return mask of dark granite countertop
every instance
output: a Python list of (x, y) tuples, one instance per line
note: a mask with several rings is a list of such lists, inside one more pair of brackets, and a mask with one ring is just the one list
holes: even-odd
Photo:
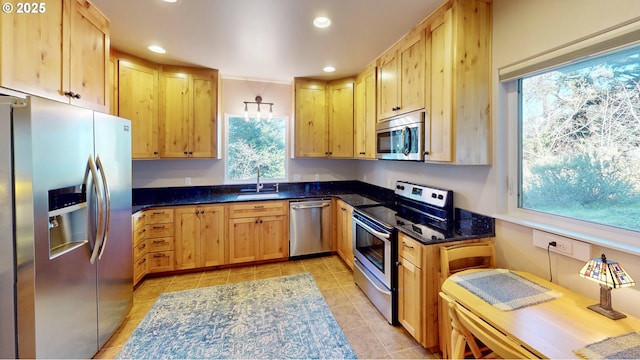
[[(300, 200), (315, 198), (337, 197), (354, 207), (382, 204), (382, 205), (395, 203), (395, 195), (393, 191), (388, 189), (358, 181), (333, 181), (331, 182), (283, 183), (278, 185), (279, 191), (275, 191), (275, 184), (266, 184), (259, 194), (272, 194), (267, 198), (258, 200), (254, 199), (239, 199), (238, 195), (255, 195), (255, 185), (230, 185), (187, 187), (155, 188), (143, 188), (133, 189), (132, 213), (151, 207), (166, 206), (195, 205), (249, 201)], [(433, 240), (430, 244), (481, 238), (494, 237), (494, 218), (455, 208), (454, 235), (446, 238)]]

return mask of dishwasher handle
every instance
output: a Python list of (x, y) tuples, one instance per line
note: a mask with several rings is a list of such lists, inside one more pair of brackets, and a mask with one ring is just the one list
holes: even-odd
[(306, 209), (318, 208), (322, 208), (330, 206), (330, 203), (327, 202), (325, 203), (310, 205), (291, 205), (291, 207), (289, 207), (293, 210)]

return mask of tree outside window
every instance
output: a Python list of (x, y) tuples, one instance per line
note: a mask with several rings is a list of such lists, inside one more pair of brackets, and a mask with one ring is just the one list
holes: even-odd
[(247, 120), (242, 116), (228, 116), (226, 129), (227, 133), (227, 142), (225, 178), (228, 182), (241, 182), (256, 181), (257, 167), (260, 166), (261, 172), (261, 181), (278, 180), (286, 180), (286, 118), (263, 119), (257, 122), (254, 117)]
[(520, 80), (521, 119), (520, 134), (520, 207), (617, 227), (640, 231), (640, 47), (636, 46), (600, 57), (556, 69)]

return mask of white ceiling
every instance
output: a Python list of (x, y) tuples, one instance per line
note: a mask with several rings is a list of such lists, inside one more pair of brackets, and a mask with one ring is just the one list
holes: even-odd
[[(310, 77), (329, 80), (355, 75), (436, 8), (444, 0), (179, 0), (175, 3), (168, 3), (162, 0), (92, 0), (111, 21), (111, 45), (119, 50), (163, 64), (194, 65), (219, 69), (222, 77), (264, 81), (290, 82), (293, 77)], [(332, 26), (325, 29), (315, 29), (311, 20), (320, 15), (331, 18)], [(162, 45), (168, 52), (157, 56), (146, 49), (151, 44)], [(322, 70), (327, 64), (336, 67), (335, 73), (326, 74)]]

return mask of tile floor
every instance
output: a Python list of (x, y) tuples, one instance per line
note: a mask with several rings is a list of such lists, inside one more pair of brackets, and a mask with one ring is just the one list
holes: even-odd
[(305, 272), (311, 273), (336, 319), (360, 359), (439, 359), (440, 353), (431, 354), (419, 344), (400, 326), (390, 326), (354, 283), (351, 271), (337, 255), (325, 257), (224, 269), (147, 279), (135, 290), (133, 307), (121, 326), (94, 358), (99, 359), (114, 358), (161, 293), (223, 284)]

